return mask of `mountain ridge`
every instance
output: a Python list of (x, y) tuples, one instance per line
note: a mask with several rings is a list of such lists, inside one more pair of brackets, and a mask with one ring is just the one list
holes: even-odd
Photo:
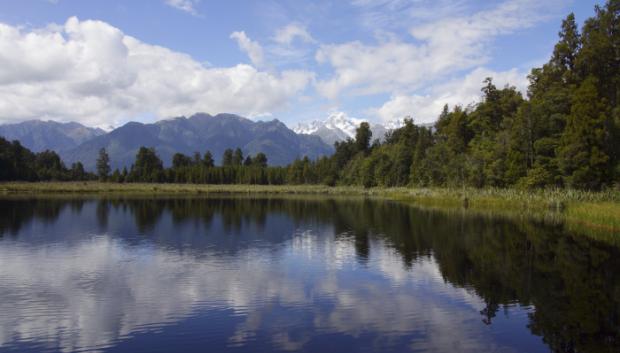
[(81, 161), (87, 170), (93, 170), (100, 147), (106, 149), (110, 157), (112, 168), (130, 167), (134, 160), (137, 151), (141, 146), (154, 147), (165, 165), (169, 166), (174, 153), (192, 154), (197, 151), (202, 154), (209, 150), (218, 164), (224, 151), (229, 148), (241, 148), (244, 155), (262, 152), (268, 156), (270, 165), (285, 165), (300, 157), (307, 156), (311, 158), (331, 154), (332, 148), (317, 137), (295, 133), (279, 120), (265, 121), (255, 121), (233, 114), (218, 114), (214, 116), (204, 113), (197, 113), (189, 117), (177, 117), (147, 124), (136, 122), (130, 122), (104, 135), (98, 136), (60, 155), (66, 163)]
[(8, 140), (18, 140), (20, 143), (34, 152), (40, 152), (46, 150), (53, 150), (59, 152), (74, 148), (83, 143), (95, 137), (105, 134), (106, 133), (103, 129), (88, 127), (76, 122), (63, 122), (36, 120), (30, 120), (18, 123), (0, 125), (0, 135)]
[[(313, 158), (331, 154), (335, 142), (355, 137), (355, 131), (363, 119), (350, 118), (344, 112), (330, 114), (325, 120), (316, 120), (309, 123), (300, 123), (292, 129), (278, 119), (267, 121), (254, 121), (235, 114), (223, 113), (212, 115), (205, 113), (196, 113), (188, 117), (182, 116), (168, 118), (149, 123), (131, 121), (108, 132), (101, 129), (88, 127), (76, 122), (61, 123), (53, 121), (31, 120), (13, 124), (0, 125), (0, 135), (10, 140), (18, 140), (26, 147), (36, 152), (49, 149), (58, 152), (65, 164), (81, 161), (87, 170), (94, 170), (99, 149), (105, 148), (110, 156), (112, 168), (130, 167), (134, 160), (136, 153), (140, 146), (154, 147), (165, 165), (169, 165), (173, 154), (178, 152), (190, 155), (196, 152), (210, 151), (218, 164), (224, 149), (240, 147), (245, 155), (263, 152), (268, 156), (270, 165), (285, 165), (300, 157), (307, 156)], [(382, 139), (386, 133), (401, 124), (397, 122), (390, 125), (372, 124), (373, 137)]]

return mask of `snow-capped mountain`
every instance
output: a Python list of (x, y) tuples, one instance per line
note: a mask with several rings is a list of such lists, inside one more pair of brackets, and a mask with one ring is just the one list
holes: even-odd
[[(354, 138), (357, 129), (360, 123), (367, 120), (349, 117), (345, 112), (333, 112), (324, 121), (317, 120), (299, 124), (292, 129), (299, 134), (305, 134), (318, 136), (326, 143), (332, 145), (336, 142), (345, 140), (348, 138)], [(387, 132), (402, 126), (402, 121), (393, 121), (384, 125), (378, 124), (371, 124), (371, 130), (373, 133), (373, 138), (383, 139)]]
[(361, 122), (365, 121), (365, 120), (348, 117), (344, 112), (336, 112), (330, 114), (325, 120), (321, 121), (317, 120), (305, 123), (299, 123), (293, 130), (298, 133), (307, 134), (313, 134), (323, 128), (331, 130), (340, 130), (348, 136), (350, 137), (354, 137), (356, 129)]

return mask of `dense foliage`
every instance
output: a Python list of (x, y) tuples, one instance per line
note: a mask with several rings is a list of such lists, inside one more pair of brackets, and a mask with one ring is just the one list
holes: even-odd
[(0, 180), (46, 181), (84, 180), (93, 179), (95, 175), (85, 172), (83, 165), (79, 162), (73, 164), (70, 169), (66, 168), (64, 164), (57, 153), (52, 151), (47, 150), (39, 153), (34, 153), (24, 147), (17, 141), (10, 142), (0, 136)]
[(518, 187), (565, 187), (596, 190), (619, 183), (620, 179), (620, 28), (620, 0), (609, 0), (604, 7), (595, 7), (595, 16), (587, 20), (579, 34), (573, 13), (564, 20), (551, 59), (543, 67), (534, 69), (529, 76), (530, 83), (526, 99), (513, 87), (496, 88), (491, 78), (485, 80), (480, 103), (466, 107), (445, 107), (433, 128), (418, 127), (409, 119), (402, 127), (388, 135), (383, 143), (376, 142), (369, 146), (366, 126), (361, 126), (355, 139), (336, 144), (336, 153), (328, 160), (317, 160), (300, 179), (327, 183), (352, 184), (368, 186), (399, 186), (410, 185), (433, 186)]
[[(354, 138), (335, 143), (335, 153), (330, 157), (297, 159), (287, 167), (268, 167), (265, 153), (244, 157), (241, 149), (227, 149), (223, 154), (220, 166), (216, 166), (211, 152), (189, 156), (177, 153), (172, 157), (172, 167), (165, 169), (154, 148), (141, 147), (130, 170), (116, 170), (110, 175), (110, 160), (105, 150), (98, 151), (97, 172), (100, 179), (118, 182), (164, 182), (230, 184), (235, 183), (260, 184), (309, 184), (381, 186), (385, 187), (410, 185), (431, 186), (520, 187), (528, 188), (561, 187), (596, 190), (620, 183), (620, 0), (609, 0), (604, 7), (595, 6), (595, 16), (586, 21), (580, 33), (572, 13), (563, 21), (558, 42), (548, 63), (533, 70), (529, 76), (530, 84), (525, 98), (513, 87), (496, 88), (491, 78), (485, 79), (480, 103), (464, 107), (445, 108), (432, 128), (418, 126), (406, 119), (402, 127), (388, 133), (383, 141), (373, 140), (368, 123), (361, 123)], [(48, 151), (34, 154), (15, 142), (11, 143), (2, 139), (0, 143), (0, 180), (80, 180), (94, 178), (78, 163), (67, 170), (56, 153)]]

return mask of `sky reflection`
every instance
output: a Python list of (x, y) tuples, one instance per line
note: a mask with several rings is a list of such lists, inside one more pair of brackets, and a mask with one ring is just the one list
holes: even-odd
[[(40, 226), (23, 227), (19, 236), (0, 240), (0, 349), (43, 347), (50, 351), (123, 351), (123, 345), (141, 335), (169, 335), (174, 343), (182, 338), (190, 351), (208, 346), (215, 350), (295, 351), (355, 342), (369, 351), (394, 351), (449, 352), (456, 348), (463, 352), (516, 352), (525, 347), (543, 351), (541, 339), (527, 334), (527, 307), (510, 309), (510, 320), (501, 317), (492, 328), (481, 323), (485, 303), (473, 291), (454, 286), (444, 279), (434, 256), (423, 256), (410, 265), (404, 262), (402, 256), (383, 239), (371, 234), (365, 241), (368, 248), (361, 257), (359, 239), (345, 232), (337, 232), (331, 222), (294, 222), (279, 214), (267, 214), (260, 232), (251, 220), (242, 222), (228, 232), (221, 229), (221, 214), (216, 213), (209, 224), (186, 221), (175, 224), (166, 220), (170, 215), (165, 212), (143, 240), (119, 233), (129, 211), (120, 209), (110, 212), (105, 226), (111, 233), (88, 232), (89, 228), (79, 229), (80, 219), (91, 217), (96, 208), (87, 203), (79, 212), (63, 210), (55, 221), (46, 225), (45, 232), (56, 235), (47, 239)], [(508, 344), (494, 337), (508, 327), (526, 339)], [(199, 326), (186, 327), (191, 321), (202, 322)]]

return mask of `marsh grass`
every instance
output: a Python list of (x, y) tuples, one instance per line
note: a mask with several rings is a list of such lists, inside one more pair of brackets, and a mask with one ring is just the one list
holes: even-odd
[(555, 189), (532, 191), (527, 191), (508, 189), (411, 189), (394, 193), (391, 198), (423, 206), (437, 209), (466, 210), (471, 213), (522, 218), (532, 218), (546, 222), (564, 222), (569, 230), (606, 240), (620, 240), (620, 192), (616, 190), (611, 190), (600, 192), (588, 192), (584, 191)]

